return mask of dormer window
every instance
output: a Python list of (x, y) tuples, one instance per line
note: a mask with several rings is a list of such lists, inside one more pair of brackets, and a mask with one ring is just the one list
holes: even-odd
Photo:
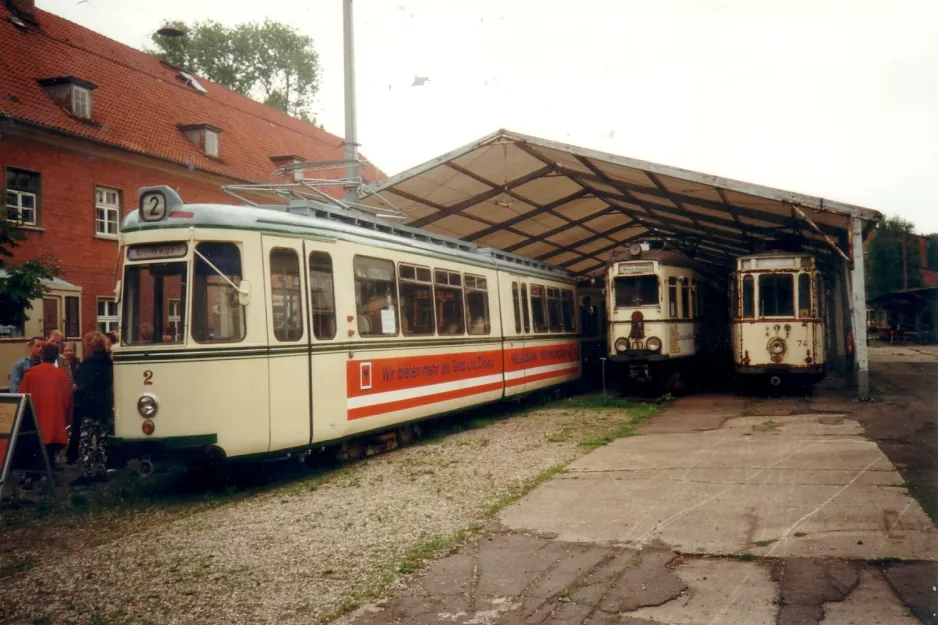
[(193, 124), (191, 125), (182, 125), (178, 126), (185, 136), (205, 154), (215, 158), (220, 158), (220, 147), (219, 136), (223, 129), (207, 124)]
[(39, 80), (39, 83), (50, 97), (71, 115), (76, 118), (86, 120), (93, 120), (92, 91), (98, 86), (88, 81), (72, 76), (66, 76)]
[(281, 155), (271, 156), (270, 159), (278, 168), (285, 168), (281, 171), (285, 177), (292, 177), (295, 182), (300, 182), (304, 180), (304, 169), (299, 167), (294, 168), (284, 167), (286, 166), (295, 165), (306, 162), (305, 158), (299, 155), (293, 154), (287, 155)]

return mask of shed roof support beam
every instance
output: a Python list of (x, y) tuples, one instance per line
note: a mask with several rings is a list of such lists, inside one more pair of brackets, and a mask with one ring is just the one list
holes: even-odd
[[(585, 189), (582, 189), (574, 193), (545, 205), (540, 209), (517, 215), (497, 224), (493, 223), (491, 227), (485, 229), (464, 237), (468, 241), (475, 241), (484, 237), (495, 233), (502, 229), (506, 229), (530, 218), (552, 209), (559, 207), (571, 201), (591, 195), (591, 192)], [(478, 219), (475, 215), (468, 218)], [(526, 238), (531, 235), (525, 234)]]
[(863, 219), (857, 214), (850, 217), (851, 225), (853, 265), (852, 270), (851, 291), (855, 353), (857, 372), (858, 400), (865, 401), (869, 399), (869, 365), (867, 345), (865, 288), (865, 273), (863, 247)]
[[(793, 210), (813, 228), (817, 232), (822, 235), (827, 242), (844, 260), (849, 262), (849, 258), (826, 233), (821, 230), (799, 207), (792, 205)], [(856, 217), (851, 217), (851, 223), (855, 218)]]

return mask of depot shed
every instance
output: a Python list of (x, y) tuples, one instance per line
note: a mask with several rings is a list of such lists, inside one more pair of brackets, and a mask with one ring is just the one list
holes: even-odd
[(762, 251), (781, 239), (798, 241), (804, 251), (815, 254), (828, 283), (828, 348), (831, 365), (848, 375), (848, 331), (854, 334), (856, 378), (860, 400), (869, 396), (863, 242), (867, 233), (883, 216), (871, 209), (587, 149), (503, 130), (498, 131), (381, 182), (362, 202), (375, 206), (386, 202), (403, 211), (409, 225), (560, 266), (580, 277), (600, 275), (614, 250), (645, 238), (674, 237), (694, 247), (696, 258), (726, 276), (733, 268), (736, 257)]

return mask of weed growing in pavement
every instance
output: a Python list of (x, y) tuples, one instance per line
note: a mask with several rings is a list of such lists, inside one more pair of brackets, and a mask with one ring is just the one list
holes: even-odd
[(807, 535), (807, 533), (799, 531), (800, 532), (796, 532), (792, 535), (795, 537), (803, 537)]
[(743, 553), (741, 554), (733, 554), (730, 556), (731, 558), (743, 561), (751, 561), (755, 559), (754, 555), (750, 553)]
[(870, 564), (881, 566), (902, 562), (902, 558), (896, 557), (886, 557), (872, 560)]
[(764, 547), (768, 546), (776, 542), (778, 542), (778, 539), (772, 539), (768, 540), (762, 540), (756, 541), (753, 543), (755, 546)]
[(781, 425), (776, 422), (770, 419), (765, 421), (764, 421), (757, 425), (752, 426), (753, 431), (771, 432), (777, 429)]
[(493, 502), (486, 507), (483, 514), (486, 519), (492, 519), (502, 509), (510, 505), (545, 481), (564, 471), (565, 468), (568, 463), (560, 463), (550, 467), (543, 471), (533, 478), (521, 484), (510, 489)]

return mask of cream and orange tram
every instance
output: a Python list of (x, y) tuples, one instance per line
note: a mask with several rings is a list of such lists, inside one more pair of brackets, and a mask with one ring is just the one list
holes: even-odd
[(609, 329), (607, 335), (608, 359), (617, 365), (621, 376), (629, 381), (652, 382), (657, 386), (680, 388), (700, 372), (694, 365), (701, 360), (726, 352), (727, 333), (722, 295), (716, 307), (716, 285), (704, 274), (701, 265), (679, 249), (659, 241), (631, 244), (626, 254), (612, 258), (607, 267), (606, 282)]
[(307, 452), (371, 432), (392, 431), (426, 418), (578, 380), (581, 370), (576, 322), (575, 283), (567, 272), (537, 262), (418, 229), (396, 225), (367, 212), (310, 202), (291, 208), (184, 203), (172, 189), (162, 186), (140, 189), (140, 207), (127, 216), (122, 227), (121, 342), (115, 349), (116, 439), (128, 457), (144, 458), (148, 469), (157, 458), (250, 458)]
[(763, 378), (776, 387), (784, 383), (809, 384), (819, 381), (825, 374), (825, 336), (823, 279), (811, 254), (772, 251), (736, 259), (737, 266), (731, 281), (730, 306), (732, 317), (732, 339), (737, 379), (741, 386), (747, 381)]

